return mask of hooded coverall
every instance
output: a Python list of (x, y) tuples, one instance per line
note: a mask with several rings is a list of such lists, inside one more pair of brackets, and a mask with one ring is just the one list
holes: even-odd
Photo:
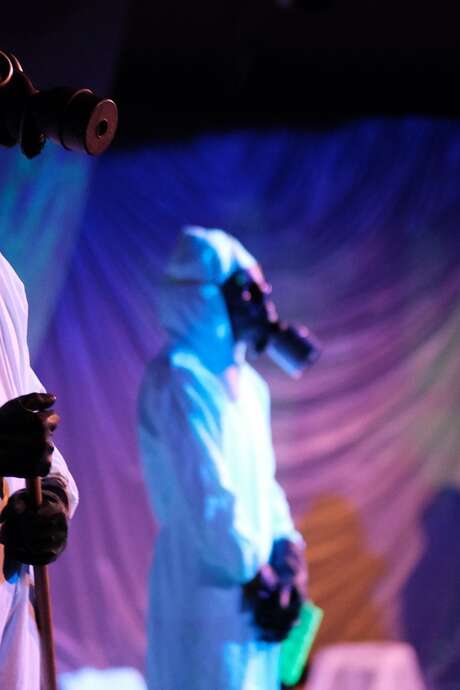
[[(143, 383), (139, 403), (141, 449), (147, 485), (159, 527), (149, 585), (150, 599), (148, 622), (148, 690), (277, 690), (278, 684), (279, 645), (260, 641), (249, 611), (243, 608), (242, 587), (268, 562), (275, 538), (298, 539), (283, 491), (275, 480), (275, 466), (270, 427), (269, 393), (265, 382), (247, 362), (235, 362), (235, 345), (226, 308), (219, 286), (238, 268), (248, 268), (257, 263), (236, 240), (222, 231), (191, 228), (184, 232), (168, 266), (159, 304), (160, 318), (169, 335), (169, 345), (150, 364)], [(222, 372), (237, 366), (240, 387), (236, 396), (230, 395)]]
[[(39, 638), (33, 606), (33, 572), (31, 566), (16, 564), (13, 572), (4, 572), (4, 547), (0, 543), (0, 689), (5, 690), (39, 690), (41, 669)], [(28, 308), (23, 284), (5, 258), (0, 253), (0, 405), (16, 397), (33, 392), (43, 392), (44, 388), (31, 368), (27, 343), (27, 322)], [(71, 515), (74, 511), (78, 500), (77, 488), (59, 451), (55, 449), (52, 456), (52, 464), (49, 476), (58, 476), (66, 488)], [(7, 477), (0, 480), (0, 510), (6, 505), (9, 496), (14, 492), (25, 487), (25, 479)]]

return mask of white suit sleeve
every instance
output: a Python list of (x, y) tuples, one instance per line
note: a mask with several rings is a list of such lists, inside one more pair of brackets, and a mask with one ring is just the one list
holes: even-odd
[(288, 503), (284, 491), (277, 481), (273, 478), (272, 489), (272, 506), (273, 530), (274, 540), (285, 538), (300, 543), (304, 543), (303, 537), (296, 529), (293, 523)]
[[(305, 544), (304, 539), (294, 526), (286, 496), (284, 490), (273, 476), (271, 487), (272, 523), (273, 537), (273, 541), (280, 539), (289, 539), (289, 541), (294, 541), (300, 544)], [(268, 392), (268, 387), (263, 383), (264, 399), (264, 403), (266, 408), (267, 420), (267, 424), (271, 429), (271, 409), (270, 396)]]
[[(51, 468), (47, 478), (57, 477), (64, 487), (67, 495), (69, 506), (69, 516), (72, 517), (78, 504), (78, 490), (75, 482), (60, 451), (55, 447), (52, 456)], [(46, 390), (33, 370), (30, 367), (28, 379), (28, 387), (30, 392), (46, 392)]]
[[(272, 523), (273, 539), (274, 541), (281, 538), (285, 538), (303, 544), (304, 542), (302, 535), (297, 531), (293, 523), (289, 506), (284, 490), (273, 476), (271, 488)], [(271, 403), (268, 388), (264, 381), (260, 381), (261, 392), (261, 396), (264, 402), (267, 418), (267, 425), (271, 429)]]
[[(164, 408), (161, 412), (161, 418), (168, 427), (160, 432), (168, 438), (169, 458), (168, 479), (173, 486), (185, 518), (184, 523), (189, 531), (189, 537), (195, 540), (199, 558), (206, 568), (218, 581), (229, 584), (249, 582), (268, 558), (268, 554), (263, 554), (258, 543), (257, 535), (251, 534), (237, 495), (236, 487), (232, 486), (227, 468), (232, 459), (224, 456), (221, 441), (221, 421), (218, 409), (198, 380), (186, 372), (176, 370), (163, 400)], [(159, 413), (156, 395), (149, 396), (148, 385), (142, 395), (141, 420), (141, 434), (157, 433), (150, 427), (158, 420)], [(148, 463), (148, 457), (144, 457), (144, 462)]]

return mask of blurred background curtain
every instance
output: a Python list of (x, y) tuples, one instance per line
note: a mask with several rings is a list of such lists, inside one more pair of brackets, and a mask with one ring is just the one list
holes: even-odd
[(91, 166), (50, 149), (32, 165), (2, 151), (0, 207), (2, 249), (24, 279), (29, 294), (35, 369), (56, 395), (62, 420), (57, 439), (80, 486), (81, 504), (73, 523), (69, 548), (52, 570), (60, 667), (135, 665), (142, 670), (145, 650), (146, 577), (154, 546), (155, 527), (144, 488), (136, 440), (136, 397), (146, 365), (164, 343), (154, 306), (162, 268), (182, 224), (222, 227), (236, 235), (259, 258), (271, 283), (282, 317), (309, 325), (323, 343), (323, 357), (299, 382), (288, 379), (262, 358), (255, 365), (271, 383), (273, 426), (280, 481), (286, 490), (298, 525), (308, 540), (312, 598), (326, 611), (317, 646), (340, 640), (407, 639), (415, 645), (426, 674), (436, 688), (452, 689), (460, 676), (460, 551), (458, 532), (460, 509), (459, 351), (460, 329), (460, 195), (460, 126), (445, 119), (362, 119), (327, 130), (272, 129), (212, 134), (107, 154)]

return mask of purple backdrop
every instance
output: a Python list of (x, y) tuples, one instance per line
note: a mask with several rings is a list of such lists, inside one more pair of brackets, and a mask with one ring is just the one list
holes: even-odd
[(297, 522), (309, 540), (313, 596), (327, 611), (319, 644), (345, 639), (406, 638), (415, 643), (428, 676), (437, 688), (455, 688), (460, 660), (460, 556), (455, 539), (460, 499), (458, 350), (460, 315), (459, 221), (460, 125), (447, 122), (409, 119), (361, 121), (326, 132), (277, 131), (228, 133), (106, 156), (95, 165), (86, 214), (54, 315), (36, 362), (41, 377), (58, 396), (62, 421), (58, 439), (81, 489), (81, 505), (74, 521), (69, 549), (52, 571), (61, 669), (91, 664), (103, 667), (130, 664), (143, 668), (147, 568), (154, 548), (154, 529), (141, 476), (136, 439), (136, 395), (145, 366), (163, 342), (153, 307), (162, 265), (182, 224), (193, 223), (225, 228), (237, 235), (263, 263), (284, 316), (308, 323), (323, 342), (324, 354), (317, 366), (298, 383), (286, 379), (263, 360), (258, 366), (272, 383), (274, 432), (280, 479), (289, 496)]

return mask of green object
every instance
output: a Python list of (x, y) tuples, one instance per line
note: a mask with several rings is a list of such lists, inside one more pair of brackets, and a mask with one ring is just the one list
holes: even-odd
[(288, 636), (283, 642), (281, 646), (280, 663), (280, 678), (283, 684), (288, 685), (295, 685), (299, 680), (301, 676), (314, 640), (318, 630), (324, 614), (322, 609), (314, 605), (311, 601), (303, 602), (298, 623), (293, 627)]

